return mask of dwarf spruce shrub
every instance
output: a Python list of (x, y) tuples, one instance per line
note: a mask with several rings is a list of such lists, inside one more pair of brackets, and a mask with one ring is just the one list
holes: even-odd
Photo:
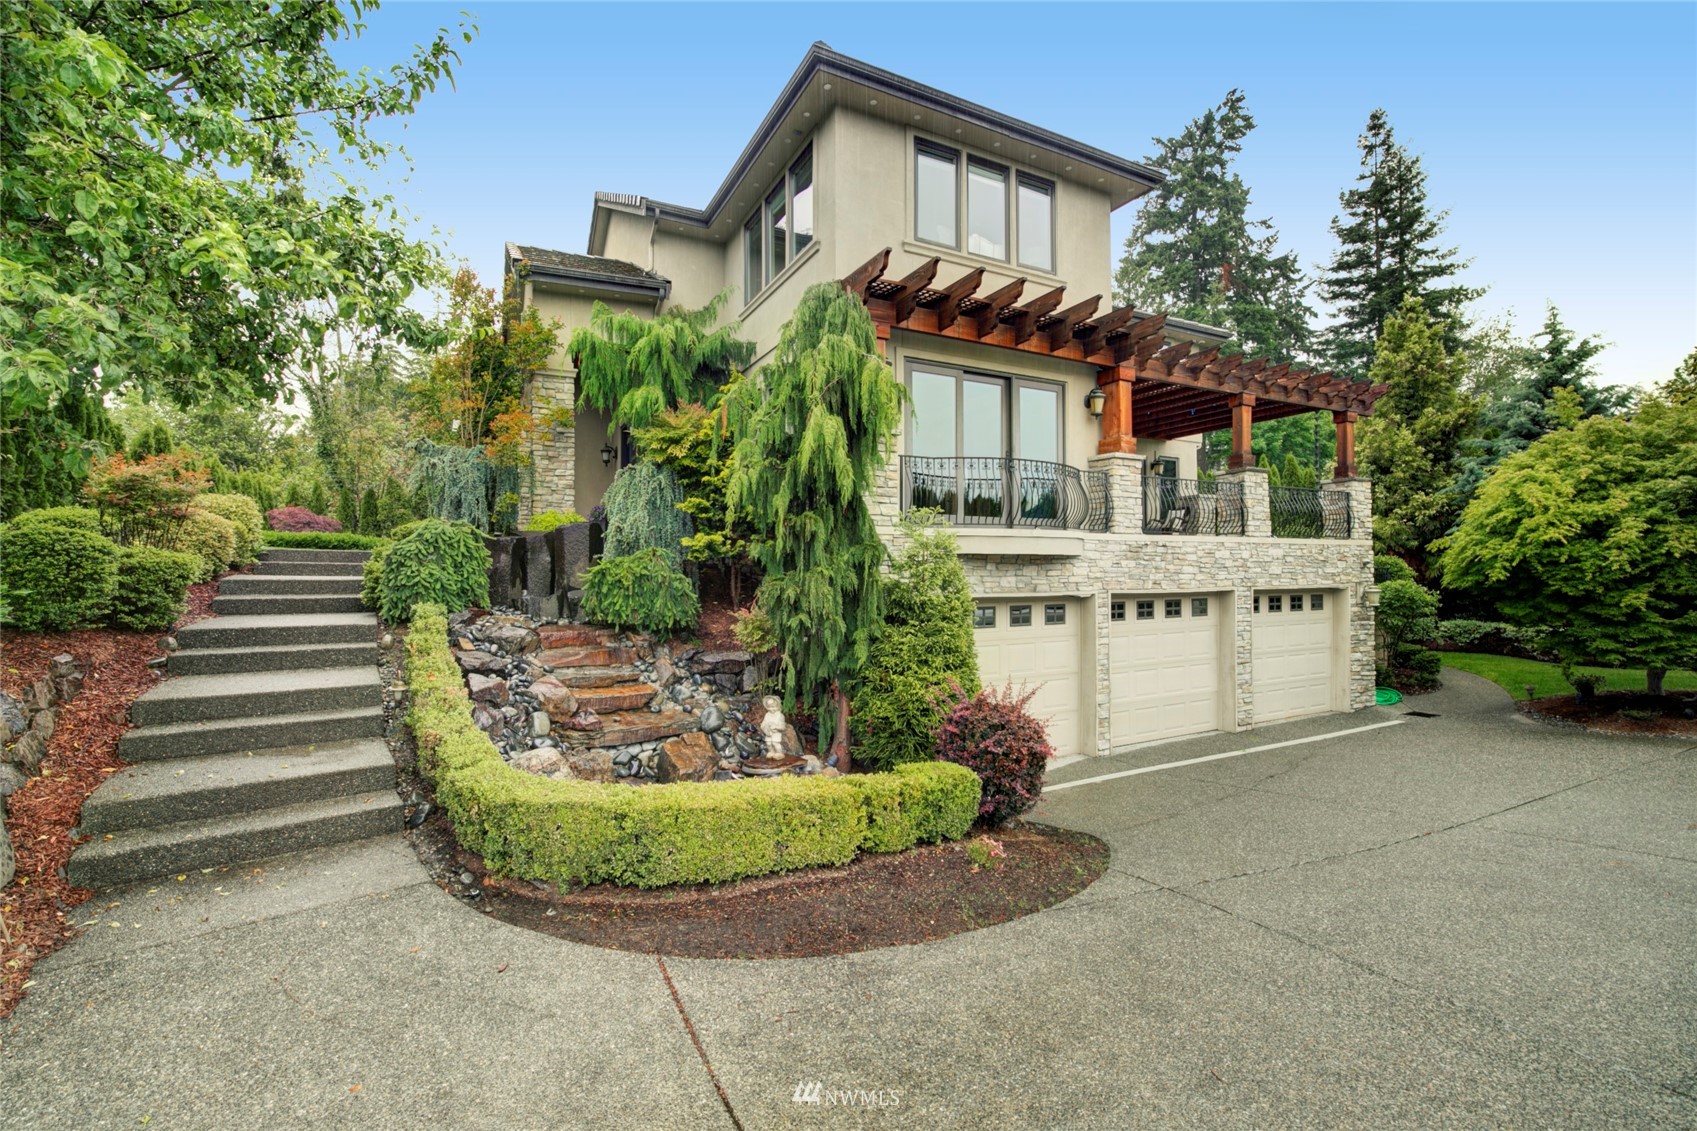
[(651, 547), (625, 556), (607, 558), (586, 571), (583, 586), (583, 614), (588, 621), (617, 628), (635, 628), (658, 636), (693, 627), (700, 617), (700, 603), (693, 584), (660, 549)]
[(99, 513), (93, 509), (74, 506), (61, 506), (21, 512), (11, 520), (11, 525), (18, 529), (42, 525), (74, 528), (98, 534), (102, 532)]
[(462, 676), (449, 651), (445, 613), (439, 606), (418, 605), (406, 643), (406, 675), (412, 703), (406, 720), (416, 740), (420, 766), (465, 848), (479, 854), (493, 873), (561, 884), (615, 883), (650, 888), (683, 883), (718, 883), (760, 874), (847, 863), (860, 851), (894, 852), (920, 841), (964, 836), (978, 810), (977, 777), (962, 767), (939, 763), (904, 765), (896, 773), (657, 785), (638, 789), (622, 784), (554, 780), (510, 767), (472, 719)]
[(384, 620), (396, 624), (411, 619), (413, 607), (423, 601), (453, 611), (486, 605), (489, 599), (488, 576), (490, 557), (481, 535), (467, 523), (433, 519), (421, 521), (413, 531), (389, 548), (382, 560), (378, 582), (379, 610)]
[(116, 560), (116, 579), (106, 618), (107, 622), (117, 627), (139, 631), (168, 630), (184, 612), (186, 591), (202, 570), (202, 561), (192, 554), (143, 546), (119, 547)]
[(861, 672), (851, 718), (856, 743), (855, 757), (876, 769), (936, 758), (936, 734), (952, 682), (969, 694), (977, 693), (979, 685), (972, 621), (974, 603), (953, 532), (939, 525), (935, 513), (915, 512), (902, 519), (903, 546), (894, 556), (884, 586), (886, 622)]
[(209, 512), (230, 521), (236, 527), (236, 539), (232, 561), (243, 564), (254, 561), (261, 546), (264, 532), (264, 518), (258, 503), (249, 495), (208, 493), (198, 496), (193, 503), (196, 509)]
[(89, 530), (40, 522), (21, 526), (0, 526), (0, 604), (5, 608), (8, 622), (24, 631), (58, 631), (96, 623), (106, 610), (115, 586), (117, 549), (109, 539)]
[(1037, 688), (1016, 692), (1010, 684), (1001, 689), (986, 689), (973, 696), (961, 694), (938, 728), (937, 757), (972, 769), (983, 785), (978, 815), (986, 825), (996, 826), (1031, 809), (1040, 797), (1046, 764), (1053, 755), (1044, 724), (1025, 710)]

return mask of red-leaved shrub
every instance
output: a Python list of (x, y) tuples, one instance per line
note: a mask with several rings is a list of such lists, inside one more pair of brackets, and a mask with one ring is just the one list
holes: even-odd
[(266, 512), (267, 525), (271, 530), (285, 532), (323, 532), (338, 533), (343, 531), (343, 525), (335, 518), (319, 515), (304, 507), (296, 506), (286, 506), (272, 509)]
[(978, 775), (982, 783), (980, 818), (985, 825), (996, 826), (1033, 808), (1040, 795), (1047, 761), (1054, 755), (1043, 723), (1025, 710), (1037, 688), (1016, 692), (1011, 683), (1000, 689), (988, 688), (969, 698), (956, 684), (954, 704), (944, 718), (937, 735), (937, 758), (966, 766)]

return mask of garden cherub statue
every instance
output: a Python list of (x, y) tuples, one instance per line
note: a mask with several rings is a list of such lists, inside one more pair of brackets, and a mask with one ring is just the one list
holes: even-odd
[(766, 712), (760, 724), (767, 758), (774, 760), (782, 759), (785, 753), (784, 746), (785, 741), (786, 721), (781, 709), (781, 701), (778, 696), (768, 695), (761, 700)]

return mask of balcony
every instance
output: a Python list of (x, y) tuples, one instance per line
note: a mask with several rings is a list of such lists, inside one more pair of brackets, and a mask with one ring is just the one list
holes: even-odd
[(1106, 474), (1043, 461), (994, 457), (946, 457), (902, 456), (901, 461), (902, 509), (935, 508), (956, 525), (1107, 532), (1112, 512)]
[(1149, 476), (1144, 479), (1144, 509), (1143, 532), (1147, 534), (1212, 535), (1244, 535), (1246, 527), (1244, 499), (1241, 483), (1231, 481), (1193, 480), (1162, 476)]
[(1349, 539), (1353, 532), (1353, 518), (1348, 492), (1333, 489), (1269, 486), (1269, 507), (1272, 535), (1279, 538), (1320, 538)]

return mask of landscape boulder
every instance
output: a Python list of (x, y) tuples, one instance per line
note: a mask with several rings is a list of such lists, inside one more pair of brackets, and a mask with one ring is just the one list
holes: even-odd
[(553, 677), (545, 676), (534, 681), (529, 688), (530, 694), (536, 698), (549, 719), (560, 726), (567, 726), (579, 711), (577, 698), (572, 690)]
[(656, 776), (661, 783), (692, 781), (702, 782), (711, 780), (718, 767), (719, 756), (705, 734), (693, 732), (669, 739), (661, 745), (656, 763)]

